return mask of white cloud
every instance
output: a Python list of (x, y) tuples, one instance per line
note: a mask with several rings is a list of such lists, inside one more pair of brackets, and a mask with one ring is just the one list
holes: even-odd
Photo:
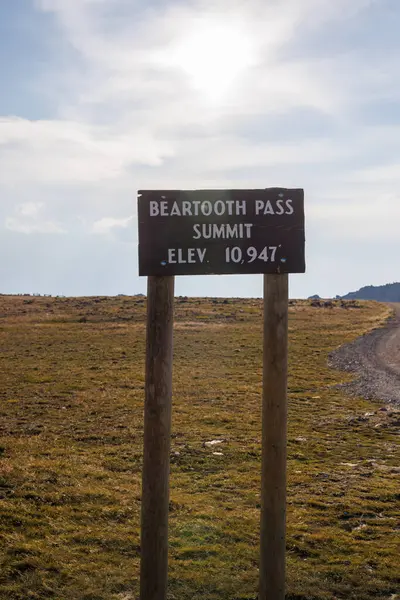
[(367, 189), (357, 191), (350, 199), (344, 189), (341, 194), (337, 194), (326, 204), (313, 205), (308, 212), (309, 219), (313, 226), (318, 227), (325, 232), (326, 237), (335, 238), (339, 243), (344, 238), (351, 240), (355, 243), (360, 241), (369, 242), (373, 245), (392, 239), (398, 238), (400, 218), (400, 194), (382, 192), (378, 195)]
[(27, 234), (37, 233), (52, 234), (59, 234), (66, 233), (66, 231), (60, 224), (55, 221), (48, 219), (42, 215), (42, 210), (45, 205), (41, 202), (29, 202), (17, 206), (15, 210), (16, 216), (10, 216), (5, 219), (5, 228), (11, 231)]
[(43, 206), (43, 202), (27, 202), (22, 204), (17, 207), (17, 211), (21, 216), (26, 217), (31, 217), (37, 214)]
[(93, 223), (91, 231), (96, 234), (108, 235), (115, 228), (127, 228), (131, 223), (133, 218), (131, 215), (130, 217), (117, 219), (119, 218), (106, 217), (99, 220)]
[(54, 234), (67, 233), (62, 227), (55, 223), (50, 221), (33, 222), (23, 221), (13, 217), (8, 217), (5, 221), (5, 226), (8, 230), (20, 233), (28, 234), (35, 233)]
[(143, 130), (139, 125), (128, 133), (101, 126), (97, 126), (79, 122), (57, 120), (53, 121), (44, 120), (32, 121), (14, 117), (0, 119), (0, 156), (3, 166), (0, 176), (0, 182), (30, 181), (67, 183), (77, 181), (96, 181), (120, 176), (129, 165), (137, 164), (155, 166), (160, 165), (165, 157), (173, 154), (169, 144), (157, 140), (150, 131)]
[(367, 183), (373, 184), (382, 187), (382, 185), (391, 187), (395, 185), (398, 190), (400, 183), (400, 163), (393, 164), (388, 164), (367, 169), (355, 171), (353, 174), (352, 178), (354, 182)]

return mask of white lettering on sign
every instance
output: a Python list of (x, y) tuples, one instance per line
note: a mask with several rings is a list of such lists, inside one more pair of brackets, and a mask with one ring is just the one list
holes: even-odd
[(291, 198), (285, 201), (281, 199), (276, 201), (274, 206), (270, 200), (265, 202), (262, 200), (255, 200), (255, 213), (257, 216), (262, 215), (275, 215), (273, 214), (281, 215), (283, 214), (290, 215), (294, 212)]
[(181, 213), (178, 206), (176, 202), (174, 202), (172, 209), (170, 213), (170, 216), (181, 216)]
[[(185, 216), (191, 216), (191, 203), (188, 201), (183, 201), (182, 204), (182, 215)], [(178, 204), (176, 203), (175, 203), (173, 204)]]
[(158, 202), (156, 201), (150, 201), (149, 204), (150, 216), (157, 216), (159, 213), (159, 209)]
[(238, 216), (247, 214), (247, 205), (245, 200), (219, 200), (214, 203), (207, 200), (203, 201), (194, 201), (184, 200), (180, 203), (175, 200), (170, 208), (167, 200), (158, 201), (154, 200), (149, 202), (149, 214), (151, 217), (164, 216), (209, 216), (213, 214), (220, 216), (226, 214), (231, 216), (234, 215)]
[(241, 215), (239, 214), (246, 215), (246, 202), (244, 201), (236, 201), (236, 215)]
[(193, 230), (194, 232), (193, 239), (227, 239), (231, 238), (242, 239), (251, 239), (251, 229), (254, 225), (251, 223), (227, 224), (214, 224), (197, 224), (193, 225)]
[(204, 201), (201, 206), (201, 210), (203, 215), (207, 216), (211, 215), (212, 211), (212, 205), (210, 201)]
[[(249, 247), (243, 251), (240, 247), (227, 247), (225, 250), (225, 259), (226, 263), (232, 262), (235, 263), (252, 263), (257, 259), (266, 262), (275, 262), (275, 257), (278, 246), (266, 246), (260, 251), (253, 247)], [(285, 262), (284, 258), (281, 262)]]
[(168, 249), (168, 264), (194, 264), (198, 262), (203, 263), (206, 255), (206, 249), (194, 248), (189, 248), (184, 250), (182, 249)]
[(214, 208), (215, 214), (218, 216), (222, 216), (225, 212), (226, 208), (224, 202), (221, 200), (220, 200), (215, 203)]
[(293, 200), (289, 199), (285, 202), (287, 209), (285, 213), (286, 214), (290, 215), (294, 213), (294, 210), (292, 205), (292, 201)]

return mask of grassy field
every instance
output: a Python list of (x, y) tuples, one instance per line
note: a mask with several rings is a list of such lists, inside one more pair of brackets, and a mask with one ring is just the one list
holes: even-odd
[[(144, 380), (145, 299), (137, 297), (95, 298), (29, 298), (4, 296), (0, 298), (0, 412), (0, 474), (1, 600), (53, 599), (62, 600), (132, 600), (137, 598), (140, 551), (139, 529)], [(305, 300), (290, 305), (287, 576), (287, 600), (395, 599), (399, 584), (398, 572), (399, 538), (398, 413), (381, 409), (381, 404), (347, 397), (337, 385), (350, 377), (327, 368), (327, 354), (335, 347), (380, 324), (390, 312), (382, 305), (363, 302), (359, 308), (314, 308)], [(257, 597), (260, 464), (262, 345), (261, 300), (188, 299), (176, 299), (173, 428), (171, 470), (169, 599), (180, 600), (253, 600)], [(224, 440), (217, 446), (206, 446), (205, 441)]]

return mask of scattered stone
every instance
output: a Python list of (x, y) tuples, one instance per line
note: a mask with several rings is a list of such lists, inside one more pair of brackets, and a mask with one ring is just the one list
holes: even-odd
[(347, 422), (350, 424), (354, 423), (367, 422), (368, 420), (368, 418), (364, 416), (359, 416), (355, 417), (352, 417), (348, 418)]
[(224, 440), (212, 440), (207, 442), (206, 443), (205, 441), (204, 446), (208, 447), (212, 447), (213, 446), (218, 445), (224, 442)]
[(213, 452), (212, 454), (215, 456), (223, 456), (223, 453), (221, 452)]

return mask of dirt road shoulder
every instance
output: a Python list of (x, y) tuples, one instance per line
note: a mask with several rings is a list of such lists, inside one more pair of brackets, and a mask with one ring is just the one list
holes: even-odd
[(329, 357), (329, 366), (345, 371), (358, 373), (356, 379), (349, 383), (344, 384), (347, 393), (360, 396), (369, 399), (377, 400), (386, 404), (393, 404), (400, 405), (400, 303), (390, 305), (394, 311), (393, 315), (382, 328), (377, 329), (334, 351)]

